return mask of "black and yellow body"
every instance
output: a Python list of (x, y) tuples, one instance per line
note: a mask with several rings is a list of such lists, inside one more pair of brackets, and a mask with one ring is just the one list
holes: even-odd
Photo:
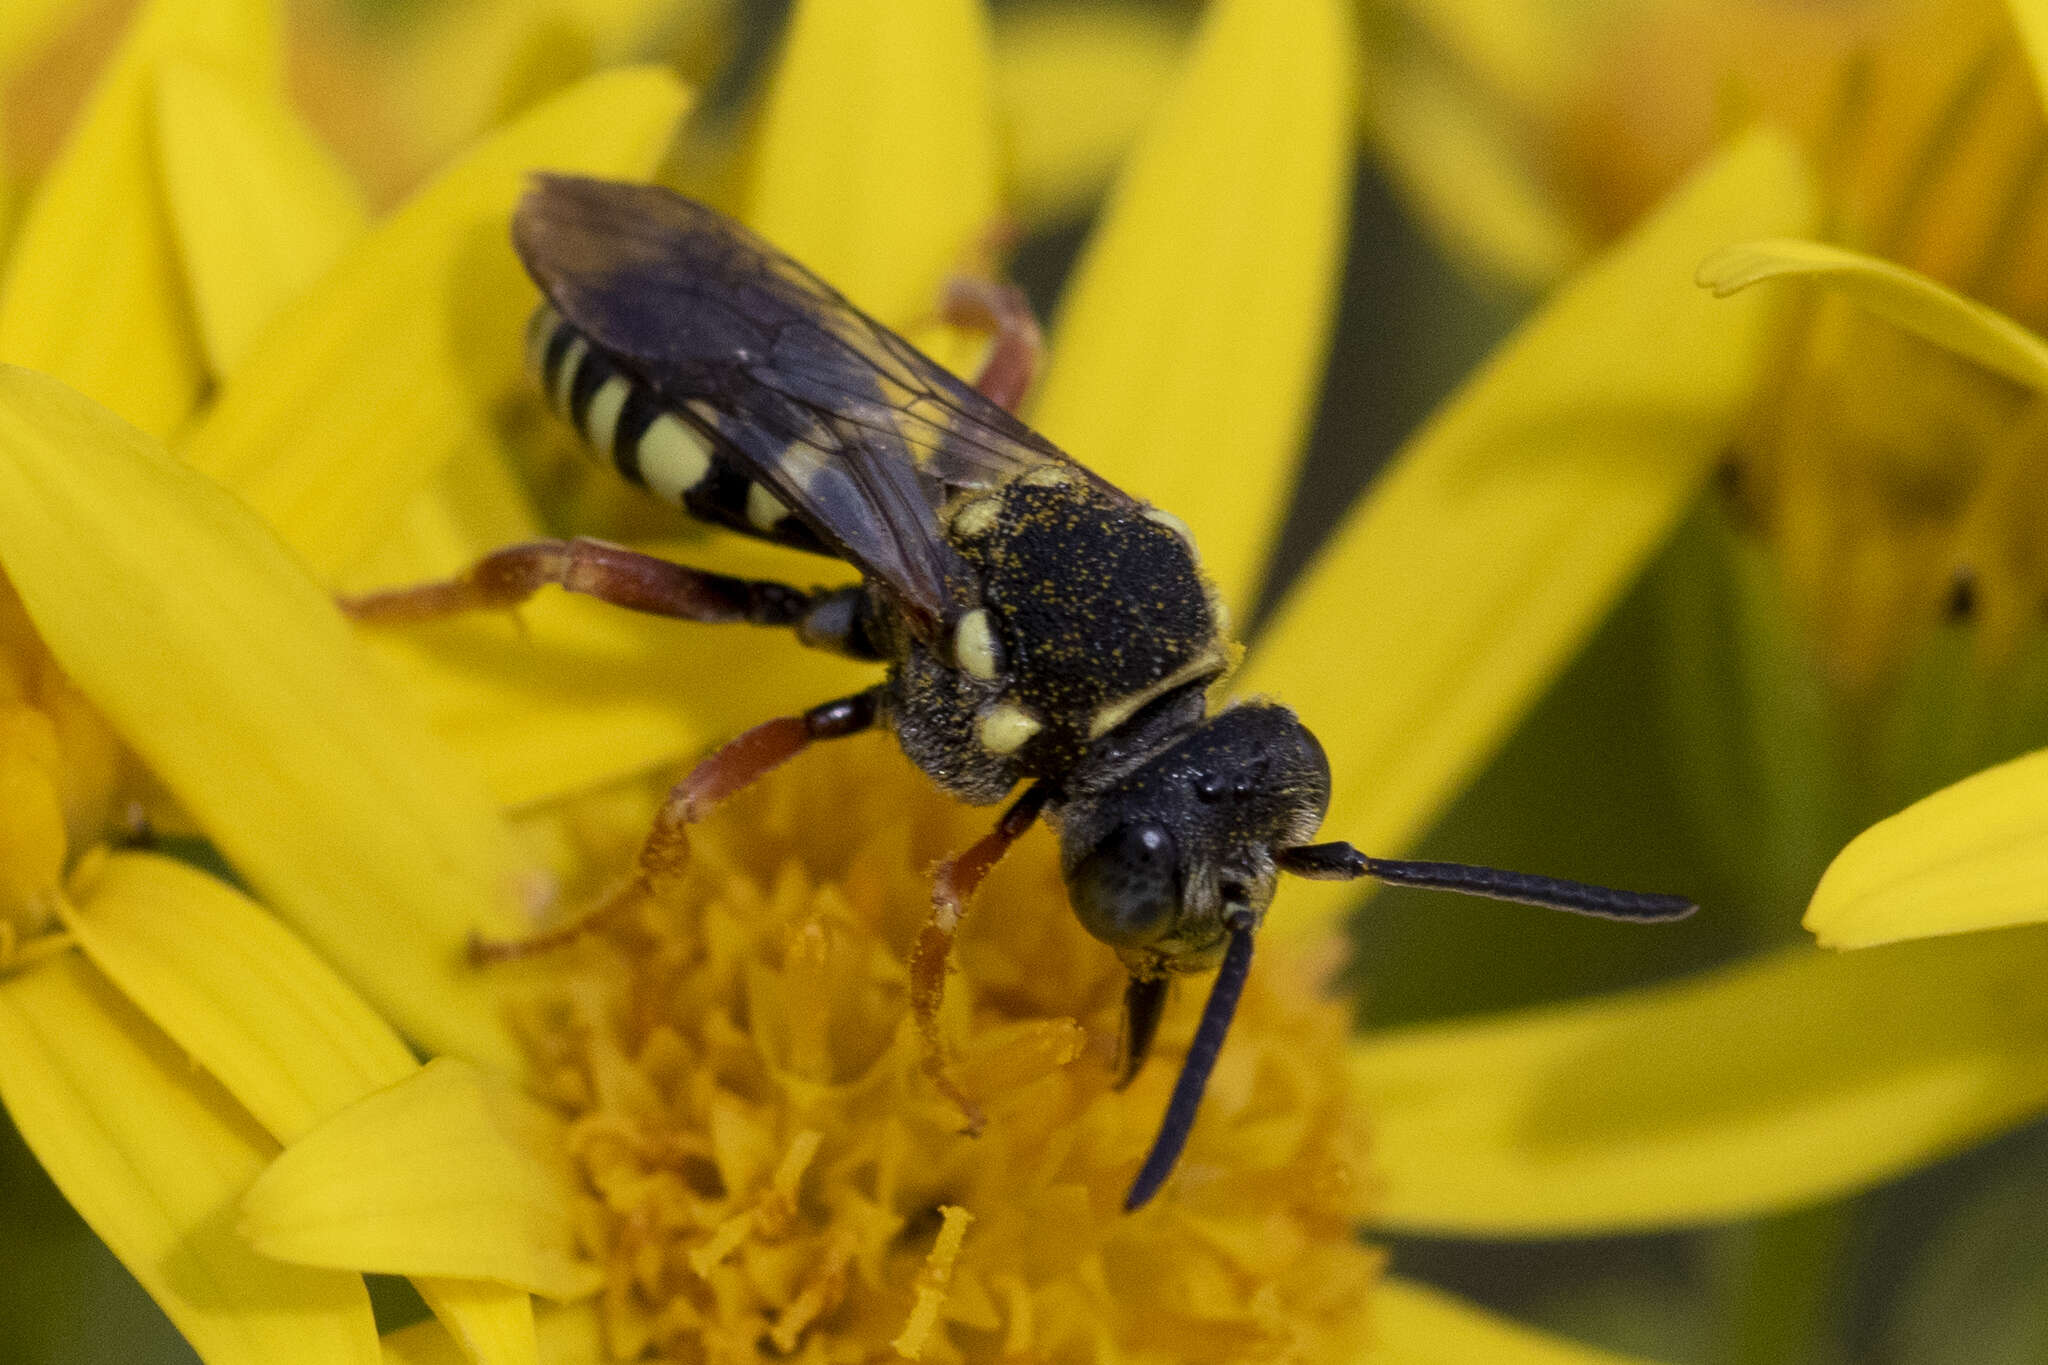
[(1048, 466), (1020, 473), (998, 488), (955, 500), (942, 514), (943, 533), (972, 585), (974, 600), (931, 645), (905, 630), (892, 672), (889, 720), (909, 757), (948, 791), (976, 804), (1000, 800), (1020, 782), (1037, 779), (1085, 791), (1089, 768), (1130, 758), (1132, 718), (1168, 713), (1180, 720), (1233, 665), (1236, 653), (1184, 529), (1080, 470)]
[[(1124, 1080), (1141, 1065), (1173, 974), (1221, 968), (1154, 1150), (1130, 1189), (1129, 1208), (1149, 1200), (1174, 1164), (1249, 967), (1251, 944), (1282, 873), (1411, 881), (1625, 918), (1671, 918), (1690, 903), (1477, 868), (1372, 860), (1342, 844), (1309, 845), (1329, 803), (1330, 773), (1318, 742), (1283, 705), (1211, 705), (1240, 653), (1186, 527), (1073, 461), (974, 386), (946, 371), (796, 263), (718, 213), (660, 188), (541, 176), (514, 220), (514, 244), (547, 298), (528, 336), (530, 364), (553, 404), (619, 474), (717, 526), (846, 560), (862, 573), (859, 587), (812, 591), (709, 574), (594, 542), (548, 542), (500, 552), (459, 581), (384, 595), (358, 612), (393, 619), (513, 602), (547, 582), (672, 617), (792, 628), (803, 642), (887, 666), (874, 688), (756, 728), (698, 767), (663, 809), (676, 822), (814, 741), (882, 724), (935, 783), (969, 803), (994, 803), (1024, 788), (989, 837), (939, 871), (928, 938), (942, 955), (974, 882), (1038, 815), (1055, 825), (1072, 906), (1087, 930), (1117, 951), (1129, 971)], [(913, 963), (913, 1002), (931, 1045), (944, 961)], [(642, 866), (659, 861), (660, 820)]]

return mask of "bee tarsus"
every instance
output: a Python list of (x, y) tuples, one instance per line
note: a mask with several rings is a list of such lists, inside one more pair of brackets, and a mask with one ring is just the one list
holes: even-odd
[(910, 963), (910, 1001), (923, 1044), (923, 1069), (936, 1086), (962, 1113), (967, 1133), (978, 1134), (987, 1121), (981, 1107), (957, 1086), (946, 1067), (948, 1059), (938, 1022), (952, 946), (965, 910), (983, 879), (1037, 819), (1052, 794), (1050, 785), (1036, 782), (1004, 812), (993, 829), (965, 851), (940, 863), (934, 873), (930, 914), (915, 943)]

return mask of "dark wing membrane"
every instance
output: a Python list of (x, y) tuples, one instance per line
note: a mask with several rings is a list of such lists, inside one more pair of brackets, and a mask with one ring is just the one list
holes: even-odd
[(769, 488), (830, 545), (893, 591), (921, 628), (931, 631), (966, 603), (969, 585), (939, 530), (936, 511), (960, 489), (992, 486), (1023, 470), (1055, 461), (1079, 469), (1046, 440), (857, 308), (809, 271), (719, 213), (660, 187), (547, 175), (537, 177), (514, 218), (514, 242), (526, 265), (564, 317), (673, 407), (706, 428), (747, 474)]

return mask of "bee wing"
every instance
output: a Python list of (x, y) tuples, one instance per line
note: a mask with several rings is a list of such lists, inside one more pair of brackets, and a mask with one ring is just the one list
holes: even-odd
[(1054, 463), (1081, 470), (1049, 442), (860, 310), (812, 273), (718, 212), (663, 188), (563, 176), (539, 175), (516, 213), (512, 235), (524, 263), (563, 316), (670, 406), (692, 418), (747, 475), (771, 490), (830, 547), (886, 586), (927, 639), (972, 600), (972, 585), (941, 532), (936, 513), (956, 491), (999, 484), (1023, 469)]

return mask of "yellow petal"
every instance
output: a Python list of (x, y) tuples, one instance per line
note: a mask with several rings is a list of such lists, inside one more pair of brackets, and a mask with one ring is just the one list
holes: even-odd
[[(607, 1365), (611, 1358), (606, 1349), (593, 1300), (567, 1304), (539, 1306), (534, 1315), (540, 1345), (539, 1358), (549, 1365)], [(430, 1320), (385, 1335), (382, 1339), (385, 1365), (461, 1365), (469, 1359), (442, 1325)]]
[(1555, 166), (1533, 151), (1533, 144), (1570, 114), (1570, 102), (1583, 97), (1595, 62), (1611, 61), (1615, 29), (1640, 20), (1641, 5), (1563, 5), (1551, 0), (1502, 0), (1477, 6), (1458, 0), (1395, 0), (1391, 11), (1368, 29), (1368, 132), (1391, 175), (1454, 254), (1526, 286), (1547, 286), (1590, 248)]
[(421, 1277), (414, 1284), (458, 1346), (462, 1356), (476, 1365), (538, 1365), (540, 1356), (531, 1297), (525, 1290), (483, 1281)]
[(1698, 281), (1719, 297), (1726, 297), (1765, 279), (1809, 279), (1834, 290), (1895, 325), (2029, 387), (2048, 390), (2048, 343), (2000, 312), (1962, 296), (1922, 274), (1890, 262), (1817, 241), (1781, 238), (1744, 243), (1718, 251), (1698, 268)]
[(1221, 0), (1206, 17), (1185, 71), (1135, 149), (1062, 303), (1035, 421), (1071, 453), (1122, 486), (1181, 516), (1195, 531), (1207, 568), (1234, 607), (1247, 608), (1286, 501), (1324, 357), (1349, 195), (1353, 86), (1350, 5), (1332, 0), (1272, 5), (1260, 0)]
[(1627, 1365), (1631, 1358), (1556, 1338), (1499, 1318), (1427, 1285), (1388, 1276), (1373, 1285), (1371, 1309), (1375, 1340), (1363, 1358), (1364, 1365), (1569, 1365)]
[(574, 1254), (572, 1179), (562, 1161), (562, 1126), (547, 1110), (488, 1074), (452, 1059), (438, 1059), (401, 1083), (349, 1107), (286, 1150), (255, 1184), (243, 1202), (242, 1231), (260, 1251), (285, 1261), (404, 1274), (488, 1279), (562, 1299), (590, 1293), (598, 1283), (597, 1269)]
[(234, 1232), (233, 1203), (275, 1152), (275, 1145), (217, 1086), (193, 1073), (184, 1056), (77, 955), (68, 954), (0, 981), (0, 1101), (53, 1181), (204, 1358), (215, 1365), (372, 1365), (379, 1350), (367, 1293), (359, 1276), (281, 1264), (253, 1252)]
[(1562, 197), (1543, 178), (1543, 168), (1527, 155), (1528, 126), (1513, 111), (1476, 98), (1466, 72), (1442, 69), (1435, 61), (1405, 53), (1373, 71), (1367, 82), (1371, 134), (1390, 175), (1455, 256), (1526, 288), (1546, 287), (1586, 254), (1589, 246)]
[[(1734, 313), (1689, 286), (1698, 255), (1733, 236), (1802, 225), (1813, 212), (1811, 187), (1794, 151), (1782, 138), (1760, 132), (1729, 148), (1601, 260), (1560, 291), (1403, 450), (1279, 609), (1240, 683), (1245, 692), (1268, 691), (1297, 706), (1330, 755), (1335, 795), (1325, 830), (1381, 854), (1396, 852), (1419, 834), (1575, 650), (1685, 508), (1748, 406), (1768, 351), (1771, 315), (1763, 309)], [(1357, 896), (1338, 883), (1291, 886), (1274, 927), (1308, 930)]]
[(469, 1365), (470, 1359), (447, 1329), (436, 1319), (430, 1318), (401, 1329), (387, 1333), (381, 1339), (384, 1365)]
[(761, 720), (861, 690), (876, 681), (875, 667), (805, 649), (786, 634), (729, 626), (704, 626), (638, 617), (590, 600), (549, 592), (522, 609), (517, 619), (484, 619), (382, 634), (376, 645), (418, 689), (450, 746), (476, 762), (501, 803), (521, 807), (598, 785), (697, 753)]
[(1393, 7), (1402, 21), (1394, 31), (1419, 33), (1437, 60), (1453, 64), (1463, 73), (1474, 98), (1505, 105), (1532, 117), (1551, 111), (1557, 103), (1580, 93), (1588, 63), (1608, 56), (1607, 42), (1616, 27), (1638, 17), (1645, 7), (1634, 3), (1581, 5), (1545, 0), (1500, 0), (1484, 5), (1471, 5), (1458, 0), (1397, 0)]
[(337, 575), (337, 586), (344, 592), (365, 592), (457, 572), (492, 550), (548, 534), (514, 463), (481, 446), (471, 445), (455, 453), (430, 484), (410, 500), (397, 519), (364, 556)]
[(1684, 984), (1498, 1017), (1395, 1032), (1364, 1040), (1355, 1053), (1355, 1077), (1373, 1118), (1373, 1159), (1381, 1182), (1379, 1219), (1390, 1228), (1486, 1235), (1570, 1235), (1749, 1217), (1800, 1206), (1873, 1185), (2048, 1109), (2048, 1018), (2039, 984), (2048, 966), (2048, 931), (2016, 930), (1834, 955), (1799, 948)]
[[(873, 667), (801, 648), (787, 632), (700, 626), (642, 616), (551, 590), (512, 614), (478, 615), (428, 626), (364, 631), (363, 638), (425, 706), (439, 735), (480, 769), (502, 806), (522, 807), (605, 784), (696, 753), (760, 720), (872, 685)], [(486, 552), (545, 533), (505, 463), (478, 453), (453, 459), (435, 486), (406, 509), (392, 536), (342, 578), (352, 592), (455, 573)], [(807, 583), (851, 573), (820, 572), (824, 561), (740, 537), (712, 533), (646, 550), (718, 572)]]
[[(568, 593), (547, 592), (510, 616), (488, 617), (375, 633), (374, 644), (424, 700), (440, 734), (479, 766), (500, 802), (516, 808), (579, 791), (696, 754), (761, 720), (861, 690), (875, 683), (874, 666), (803, 648), (787, 632), (683, 623), (639, 616)], [(790, 577), (787, 561), (744, 542), (705, 554), (701, 545), (673, 557), (722, 571)], [(800, 568), (798, 582), (815, 581), (817, 574)]]
[(493, 407), (519, 380), (522, 326), (535, 298), (510, 249), (506, 223), (528, 172), (538, 168), (634, 178), (651, 168), (684, 103), (674, 78), (656, 69), (631, 69), (594, 76), (498, 133), (365, 238), (312, 290), (281, 315), (184, 448), (188, 459), (241, 494), (319, 574), (327, 577), (361, 553), (456, 451), (492, 440)]
[(12, 74), (24, 60), (32, 58), (40, 47), (53, 35), (76, 7), (76, 0), (10, 0), (9, 4), (0, 7), (0, 73)]
[(235, 80), (215, 69), (184, 62), (165, 62), (157, 76), (156, 124), (164, 186), (209, 364), (217, 375), (232, 375), (265, 323), (323, 273), (366, 224), (366, 212), (357, 189), (272, 85)]
[(383, 101), (411, 144), (397, 151), (404, 161), (443, 159), (492, 127), (594, 70), (660, 54), (666, 59), (705, 41), (703, 30), (730, 18), (724, 12), (732, 0), (511, 0), (507, 3), (410, 6), (405, 15), (406, 32), (386, 49), (391, 80)]
[(155, 0), (137, 17), (60, 159), (44, 178), (0, 280), (0, 361), (52, 373), (154, 435), (165, 436), (189, 415), (205, 377), (198, 342), (161, 190), (152, 124), (155, 73), (167, 59), (206, 62), (260, 87), (280, 80), (277, 18), (270, 0)]
[(792, 16), (766, 102), (747, 177), (742, 215), (752, 226), (877, 316), (900, 325), (935, 311), (943, 279), (995, 223), (997, 204), (992, 58), (982, 6), (973, 0), (802, 0)]
[[(804, 649), (787, 632), (701, 626), (640, 616), (569, 594), (547, 591), (513, 615), (478, 616), (422, 627), (365, 631), (364, 637), (423, 702), (442, 737), (478, 766), (501, 804), (519, 808), (608, 783), (701, 751), (760, 720), (872, 685), (873, 667)], [(487, 551), (544, 533), (504, 462), (458, 456), (430, 492), (410, 505), (393, 535), (344, 578), (353, 591), (456, 573)], [(716, 533), (643, 549), (717, 572), (807, 583), (851, 574), (824, 572), (823, 560)]]
[(21, 743), (21, 735), (8, 732), (34, 724), (30, 717), (44, 722), (35, 728), (46, 732), (47, 719), (23, 706), (0, 709), (0, 920), (18, 930), (23, 924), (35, 925), (48, 917), (39, 907), (60, 884), (68, 850), (68, 838), (56, 773)]
[(510, 931), (510, 839), (479, 785), (376, 678), (334, 605), (245, 507), (142, 436), (44, 376), (0, 368), (0, 563), (62, 667), (184, 804), (242, 874), (392, 1021), (430, 1047), (512, 1065), (519, 1056), (495, 1011), (493, 978), (466, 966), (461, 947), (471, 931)]
[(2048, 101), (2048, 0), (2008, 0), (2008, 6), (2019, 34), (2035, 83), (2038, 94)]
[(1016, 214), (1027, 223), (1078, 218), (1104, 187), (1164, 95), (1176, 71), (1188, 36), (1186, 26), (1169, 14), (1137, 8), (1105, 8), (1059, 3), (1006, 7), (995, 15), (997, 95), (1010, 168), (1010, 201)]
[(2048, 920), (2048, 751), (2040, 751), (1976, 774), (1933, 794), (1863, 832), (1835, 858), (1814, 894), (1803, 923), (1825, 947), (1848, 948)]
[(80, 905), (67, 921), (82, 949), (113, 982), (280, 1142), (290, 1142), (344, 1105), (409, 1075), (418, 1065), (400, 1038), (316, 955), (272, 917), (227, 885), (178, 861), (131, 852), (106, 858), (73, 888)]

